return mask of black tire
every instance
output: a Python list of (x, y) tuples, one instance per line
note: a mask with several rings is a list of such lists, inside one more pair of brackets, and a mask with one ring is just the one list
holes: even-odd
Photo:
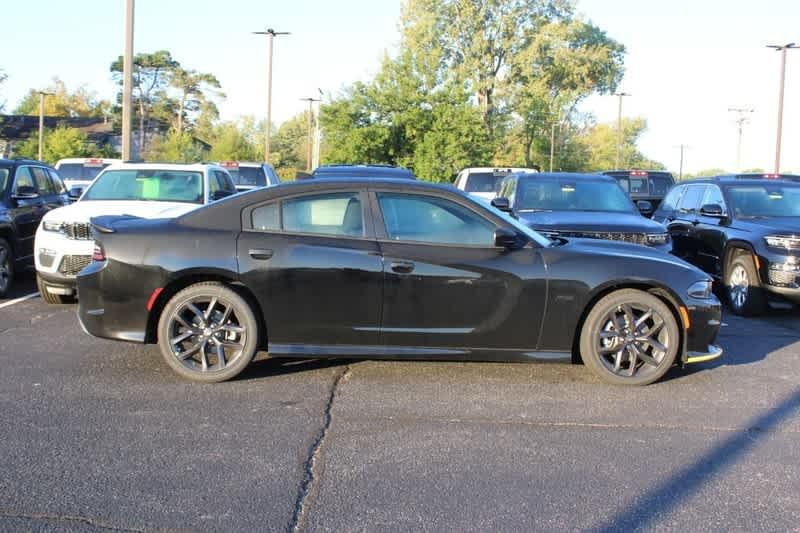
[(673, 365), (680, 349), (680, 334), (677, 321), (670, 308), (656, 296), (643, 291), (632, 289), (622, 289), (609, 294), (600, 299), (590, 311), (581, 330), (580, 349), (582, 360), (600, 379), (610, 384), (641, 386), (658, 381)]
[(175, 294), (166, 304), (159, 319), (158, 330), (158, 342), (161, 353), (167, 363), (177, 374), (191, 381), (209, 383), (225, 381), (233, 378), (244, 370), (256, 354), (259, 343), (259, 333), (258, 322), (249, 303), (233, 289), (221, 283), (213, 282), (205, 282), (192, 285)]
[(733, 257), (725, 271), (725, 285), (728, 305), (733, 313), (742, 316), (755, 316), (765, 312), (767, 305), (767, 300), (762, 287), (759, 276), (752, 258), (749, 253), (739, 253)]
[(10, 245), (6, 239), (0, 237), (0, 297), (3, 297), (7, 294), (13, 283), (14, 277), (14, 273), (15, 259), (13, 251)]
[(37, 286), (40, 296), (45, 303), (50, 304), (63, 304), (74, 303), (76, 299), (72, 296), (54, 294), (49, 292), (47, 284), (41, 278), (37, 273), (36, 280)]

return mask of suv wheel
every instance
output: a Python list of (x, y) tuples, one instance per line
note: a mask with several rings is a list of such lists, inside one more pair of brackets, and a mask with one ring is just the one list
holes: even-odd
[(728, 265), (725, 282), (727, 290), (728, 302), (733, 312), (738, 315), (751, 316), (763, 313), (766, 307), (766, 299), (760, 284), (760, 280), (754, 264), (749, 254), (739, 253)]
[(580, 350), (583, 361), (597, 376), (608, 383), (620, 385), (647, 385), (660, 379), (674, 363), (680, 347), (680, 334), (677, 322), (670, 308), (654, 295), (636, 289), (625, 289), (616, 291), (600, 299), (589, 312), (581, 332), (580, 341)]
[(0, 298), (6, 295), (13, 281), (14, 275), (14, 258), (13, 251), (6, 239), (0, 238)]

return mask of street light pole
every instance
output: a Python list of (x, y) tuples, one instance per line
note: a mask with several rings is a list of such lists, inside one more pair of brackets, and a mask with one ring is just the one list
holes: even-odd
[(308, 102), (307, 138), (307, 161), (306, 170), (311, 173), (312, 170), (313, 146), (313, 103), (321, 101), (312, 97), (306, 98), (302, 98), (299, 100)]
[(132, 78), (133, 60), (134, 6), (135, 0), (126, 0), (125, 24), (124, 33), (123, 76), (122, 115), (122, 158), (124, 162), (132, 159), (132, 138), (131, 134), (132, 112)]
[(49, 93), (45, 91), (37, 91), (40, 97), (39, 108), (39, 120), (38, 143), (38, 160), (42, 162), (43, 156), (43, 144), (44, 122), (44, 104), (46, 95), (51, 95), (54, 93)]
[(320, 165), (321, 151), (321, 123), (320, 119), (321, 111), (321, 104), (323, 96), (323, 92), (322, 89), (318, 88), (319, 98), (317, 102), (317, 110), (315, 120), (315, 125), (314, 150), (312, 157), (312, 168), (316, 168)]
[(743, 126), (748, 120), (746, 114), (755, 112), (753, 109), (737, 108), (729, 108), (727, 111), (736, 113), (738, 118), (734, 119), (738, 129), (737, 147), (736, 164), (737, 171), (741, 171), (741, 153), (743, 130)]
[(623, 98), (627, 96), (631, 96), (629, 93), (621, 92), (613, 95), (618, 97), (618, 109), (617, 132), (616, 154), (615, 163), (615, 169), (620, 169), (621, 148), (622, 142), (622, 110)]
[(795, 43), (789, 43), (785, 45), (767, 45), (767, 47), (781, 52), (781, 64), (779, 90), (778, 113), (777, 122), (776, 145), (774, 171), (776, 174), (780, 172), (781, 146), (782, 136), (782, 129), (784, 98), (785, 80), (786, 58), (786, 51), (789, 49), (794, 49), (798, 48)]
[(265, 163), (269, 163), (271, 131), (271, 113), (272, 91), (272, 73), (273, 51), (273, 45), (274, 37), (278, 35), (289, 35), (289, 32), (278, 32), (270, 28), (265, 31), (251, 33), (258, 35), (266, 35), (268, 39), (268, 61), (267, 84), (267, 100), (266, 123), (265, 152), (264, 159)]

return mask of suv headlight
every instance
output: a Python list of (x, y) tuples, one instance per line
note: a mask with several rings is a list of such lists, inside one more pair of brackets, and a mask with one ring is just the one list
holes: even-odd
[(42, 229), (46, 231), (57, 232), (63, 232), (64, 225), (62, 222), (44, 221), (42, 223)]
[(786, 249), (789, 250), (796, 250), (800, 249), (800, 237), (792, 235), (790, 236), (785, 236), (771, 235), (764, 238), (769, 247)]
[(651, 245), (661, 245), (666, 244), (670, 242), (670, 238), (669, 233), (665, 232), (664, 233), (650, 234), (647, 235), (647, 243)]
[(713, 282), (710, 280), (704, 280), (693, 283), (687, 290), (688, 295), (694, 298), (699, 299), (707, 299), (711, 297), (712, 291), (712, 286)]

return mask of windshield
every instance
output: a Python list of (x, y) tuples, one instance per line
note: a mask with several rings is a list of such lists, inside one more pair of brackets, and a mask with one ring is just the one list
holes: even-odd
[(497, 184), (509, 173), (478, 172), (469, 174), (465, 186), (465, 192), (476, 192), (495, 193)]
[(266, 178), (263, 169), (260, 167), (249, 167), (242, 166), (238, 167), (226, 167), (232, 178), (235, 185), (248, 186), (254, 186), (261, 187), (266, 186)]
[(552, 242), (550, 239), (540, 234), (512, 217), (507, 213), (500, 210), (491, 205), (488, 201), (469, 196), (468, 200), (484, 209), (489, 209), (496, 215), (500, 217), (519, 232), (538, 244), (543, 247), (551, 246)]
[(110, 163), (106, 164), (86, 165), (79, 163), (68, 163), (60, 165), (57, 170), (62, 179), (71, 180), (91, 181), (105, 168), (110, 165)]
[(728, 195), (734, 214), (738, 217), (800, 217), (800, 186), (796, 186), (781, 184), (762, 185), (734, 186), (727, 189)]
[(0, 195), (5, 189), (8, 181), (9, 171), (9, 167), (0, 167)]
[(630, 200), (623, 191), (615, 182), (605, 181), (558, 179), (531, 178), (520, 182), (515, 200), (516, 211), (533, 211), (540, 210), (553, 211), (557, 210), (574, 211), (595, 211), (631, 213), (635, 210)]
[(203, 177), (201, 172), (191, 171), (180, 171), (153, 169), (126, 169), (108, 171), (99, 176), (85, 192), (80, 201), (93, 200), (130, 200), (199, 203), (203, 204)]

